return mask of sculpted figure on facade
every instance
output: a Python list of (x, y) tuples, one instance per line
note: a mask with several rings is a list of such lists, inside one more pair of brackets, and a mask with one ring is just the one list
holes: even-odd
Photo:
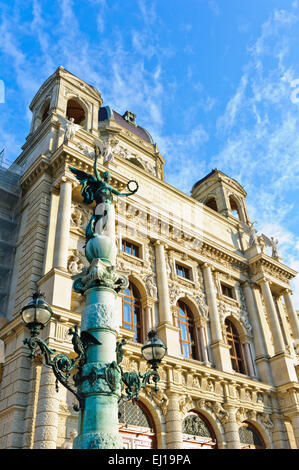
[(113, 156), (111, 142), (110, 140), (106, 141), (101, 140), (97, 140), (97, 145), (100, 149), (101, 153), (103, 157), (103, 163), (109, 162), (113, 162), (114, 161), (114, 157)]
[(72, 117), (67, 121), (64, 141), (70, 140), (74, 140), (73, 139), (76, 133), (80, 126), (74, 123), (74, 118)]
[(264, 240), (262, 235), (261, 235), (257, 237), (259, 246), (260, 246), (261, 252), (261, 253), (265, 253), (265, 248), (266, 244)]
[(246, 421), (247, 417), (247, 412), (245, 408), (241, 407), (236, 412), (236, 420), (238, 423), (242, 423), (242, 422)]
[(257, 244), (257, 237), (256, 232), (257, 234), (256, 228), (255, 230), (254, 226), (256, 223), (256, 221), (249, 223), (249, 246), (253, 246)]
[(201, 315), (202, 316), (205, 318), (209, 318), (208, 317), (209, 308), (205, 301), (205, 297), (203, 293), (201, 291), (195, 298), (197, 304)]
[(73, 203), (72, 205), (71, 220), (71, 224), (75, 227), (82, 227), (86, 226), (88, 222), (88, 218), (90, 217), (90, 211), (80, 206), (79, 204)]
[(180, 289), (176, 284), (172, 284), (169, 289), (169, 296), (171, 304), (173, 305), (175, 304), (177, 300), (181, 295), (182, 294)]
[(74, 250), (72, 255), (69, 257), (67, 267), (68, 271), (73, 275), (78, 273), (81, 272), (84, 267), (84, 264), (82, 260), (79, 256), (79, 252), (78, 250)]
[(194, 408), (194, 404), (192, 399), (190, 395), (185, 396), (184, 394), (179, 400), (179, 408), (181, 412), (181, 413), (185, 414), (186, 413), (190, 410)]
[(166, 416), (169, 402), (169, 399), (167, 395), (159, 388), (157, 392), (155, 392), (152, 388), (148, 387), (144, 389), (146, 393), (154, 402), (161, 410), (163, 416)]
[(229, 417), (229, 415), (227, 411), (222, 407), (221, 403), (217, 402), (208, 402), (211, 403), (211, 408), (215, 415), (223, 425), (225, 423), (228, 421)]
[(272, 431), (274, 427), (274, 424), (270, 417), (270, 415), (266, 413), (264, 413), (259, 415), (260, 417), (260, 419), (264, 426), (270, 431)]
[(270, 240), (265, 234), (260, 235), (263, 239), (264, 243), (268, 246), (272, 248), (272, 255), (271, 253), (272, 258), (276, 259), (279, 257), (278, 252), (278, 248), (277, 248), (279, 241), (273, 237), (272, 236)]
[(152, 275), (148, 275), (146, 278), (146, 285), (147, 291), (150, 297), (155, 298), (157, 297), (157, 288)]
[(74, 205), (72, 205), (71, 220), (71, 224), (77, 227), (80, 227), (82, 224), (83, 217), (82, 213), (78, 207)]

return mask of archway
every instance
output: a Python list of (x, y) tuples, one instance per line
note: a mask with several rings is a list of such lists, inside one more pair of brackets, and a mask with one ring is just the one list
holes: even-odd
[(238, 201), (233, 196), (229, 196), (229, 200), (232, 214), (234, 217), (240, 220), (242, 219), (241, 214), (241, 213)]
[(77, 100), (73, 99), (69, 99), (67, 103), (66, 115), (67, 119), (73, 118), (74, 119), (74, 123), (80, 125), (80, 126), (84, 126), (86, 118), (86, 114), (83, 108)]
[(139, 401), (135, 402), (128, 401), (123, 403), (119, 406), (119, 431), (123, 440), (123, 449), (156, 449), (157, 447), (156, 430), (154, 422), (151, 415), (143, 403)]
[(209, 197), (205, 203), (206, 206), (218, 212), (218, 208), (217, 204), (216, 199), (215, 197), (210, 197), (210, 199)]
[(194, 411), (190, 411), (184, 419), (182, 424), (183, 440), (183, 447), (186, 449), (198, 448), (207, 449), (217, 449), (217, 442), (215, 433), (211, 425), (207, 419), (203, 415), (199, 413)]
[(242, 449), (265, 449), (266, 447), (265, 443), (261, 435), (255, 427), (255, 426), (250, 423), (246, 421), (244, 422), (243, 422), (239, 429), (239, 434), (241, 446)]

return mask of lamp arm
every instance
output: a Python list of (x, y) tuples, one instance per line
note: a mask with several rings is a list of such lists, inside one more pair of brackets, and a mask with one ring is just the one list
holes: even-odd
[[(67, 355), (62, 353), (58, 354), (52, 359), (51, 357), (57, 350), (52, 349), (40, 338), (36, 336), (32, 336), (23, 340), (24, 344), (27, 344), (31, 351), (29, 356), (30, 358), (34, 357), (37, 348), (39, 347), (42, 353), (45, 358), (46, 364), (51, 367), (56, 378), (57, 382), (59, 382), (73, 394), (74, 394), (79, 402), (79, 407), (76, 405), (74, 405), (74, 409), (79, 412), (79, 409), (84, 407), (84, 403), (83, 398), (73, 385), (69, 383), (70, 371), (76, 367), (79, 359), (79, 369), (80, 367), (80, 355), (75, 359), (70, 359)], [(57, 385), (58, 385), (56, 382), (56, 389), (58, 392)]]

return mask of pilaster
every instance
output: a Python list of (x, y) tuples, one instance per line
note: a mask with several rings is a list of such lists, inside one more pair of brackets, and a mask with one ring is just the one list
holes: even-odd
[(167, 449), (183, 449), (182, 419), (181, 414), (179, 407), (179, 395), (175, 393), (167, 391), (167, 394), (169, 398), (167, 413), (165, 418), (166, 422), (166, 431)]
[(216, 295), (215, 289), (212, 277), (211, 268), (207, 263), (204, 263), (202, 267), (203, 267), (203, 274), (207, 298), (207, 302), (209, 307), (209, 313), (212, 343), (210, 347), (213, 353), (213, 357), (215, 364), (216, 368), (228, 372), (232, 372), (232, 369), (230, 357), (230, 349), (229, 345), (225, 344), (223, 340), (220, 321), (220, 318), (217, 306)]

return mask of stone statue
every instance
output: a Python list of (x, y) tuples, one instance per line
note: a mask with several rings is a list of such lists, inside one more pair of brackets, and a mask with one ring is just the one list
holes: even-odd
[(77, 207), (73, 206), (72, 209), (71, 218), (71, 222), (74, 226), (79, 227), (81, 226), (82, 222), (82, 214), (80, 210)]
[(78, 256), (74, 255), (75, 256), (71, 256), (68, 263), (68, 271), (73, 275), (78, 273), (81, 272), (84, 266), (83, 262), (82, 262)]
[(249, 245), (252, 246), (256, 245), (257, 241), (257, 237), (256, 234), (257, 232), (254, 227), (254, 224), (256, 224), (256, 221), (249, 223), (250, 230), (249, 231)]
[(111, 175), (109, 171), (105, 171), (102, 179), (97, 168), (97, 161), (101, 153), (100, 147), (95, 146), (94, 176), (83, 171), (73, 167), (69, 167), (76, 177), (82, 186), (81, 192), (84, 204), (90, 204), (95, 201), (96, 205), (91, 218), (85, 230), (86, 240), (85, 251), (85, 255), (89, 262), (96, 258), (100, 259), (104, 262), (109, 264), (115, 266), (116, 251), (115, 238), (115, 213), (113, 203), (113, 194), (119, 196), (129, 196), (134, 194), (138, 189), (138, 183), (132, 180), (128, 182), (127, 186), (129, 191), (128, 193), (122, 193), (113, 188), (110, 184), (111, 179)]
[(258, 243), (261, 249), (261, 253), (265, 253), (265, 248), (266, 244), (262, 236), (258, 236)]
[(276, 241), (272, 236), (270, 240), (266, 235), (262, 234), (261, 236), (263, 239), (264, 243), (268, 246), (272, 248), (272, 258), (277, 258), (279, 257), (278, 252), (277, 246), (279, 242), (278, 242), (277, 238)]
[(112, 149), (110, 143), (108, 141), (103, 150), (103, 161), (104, 163), (109, 162), (113, 162), (114, 160), (113, 154), (112, 153)]
[(74, 123), (74, 119), (72, 116), (67, 122), (64, 141), (65, 140), (73, 140), (74, 137), (77, 131), (80, 126)]
[(153, 280), (153, 276), (150, 275), (146, 277), (146, 284), (148, 292), (151, 298), (156, 298), (157, 294), (157, 288)]

